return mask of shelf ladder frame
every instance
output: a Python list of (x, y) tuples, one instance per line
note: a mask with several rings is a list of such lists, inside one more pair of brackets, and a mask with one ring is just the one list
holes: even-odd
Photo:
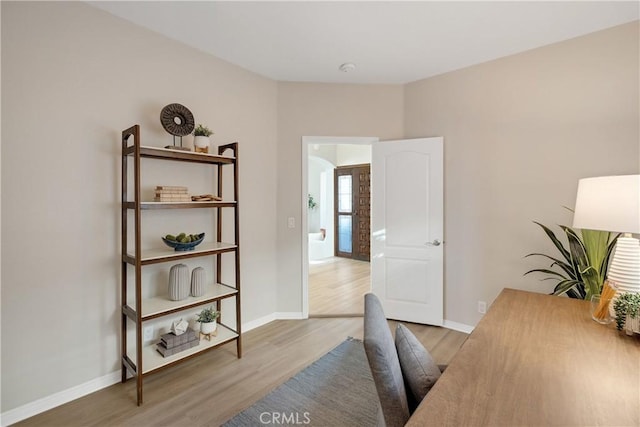
[[(234, 201), (230, 203), (221, 203), (203, 204), (197, 207), (214, 208), (217, 214), (217, 242), (222, 241), (222, 208), (234, 208), (235, 266), (235, 288), (237, 292), (232, 296), (235, 300), (236, 320), (236, 332), (237, 357), (242, 358), (241, 312), (240, 287), (239, 202), (238, 176), (238, 143), (236, 142), (218, 147), (219, 157), (227, 150), (233, 151), (233, 159), (218, 157), (213, 159), (192, 153), (179, 152), (167, 154), (157, 154), (161, 150), (141, 146), (139, 124), (122, 131), (121, 222), (121, 359), (122, 366), (121, 381), (126, 383), (129, 374), (136, 379), (137, 406), (143, 405), (143, 373), (142, 310), (142, 289), (141, 285), (143, 264), (141, 245), (141, 211), (146, 208), (141, 201), (140, 180), (141, 175), (140, 158), (144, 157), (192, 162), (217, 164), (218, 178), (218, 195), (222, 195), (223, 181), (223, 165), (233, 164), (233, 183)], [(127, 320), (134, 321), (136, 330), (135, 336), (136, 352), (135, 363), (127, 353)], [(128, 255), (128, 213), (132, 209), (134, 213), (135, 240), (134, 263)], [(128, 305), (128, 264), (135, 267), (135, 309)], [(133, 157), (134, 201), (129, 201), (129, 156)], [(222, 266), (222, 254), (229, 250), (222, 250), (216, 253), (216, 276), (213, 280), (221, 283)], [(222, 300), (227, 297), (218, 299), (218, 311)], [(162, 208), (175, 208), (172, 206), (162, 206)], [(179, 362), (180, 360), (167, 365), (167, 367)], [(129, 139), (133, 137), (133, 143), (129, 144)], [(182, 360), (201, 354), (197, 353)], [(210, 350), (218, 346), (214, 346), (205, 350)]]

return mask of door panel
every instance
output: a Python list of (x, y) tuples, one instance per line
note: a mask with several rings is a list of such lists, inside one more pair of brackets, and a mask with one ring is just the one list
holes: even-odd
[(429, 233), (429, 222), (424, 220), (429, 216), (428, 184), (429, 178), (429, 156), (422, 153), (406, 152), (390, 154), (385, 160), (386, 179), (385, 184), (386, 204), (387, 244), (391, 246), (401, 246), (405, 245), (421, 247), (427, 240)]
[(371, 258), (372, 262), (372, 290), (381, 299), (385, 312), (389, 318), (419, 323), (443, 325), (443, 247), (440, 243), (443, 239), (443, 138), (424, 138), (412, 140), (378, 142), (372, 146), (372, 224)]
[(337, 253), (338, 251), (339, 256), (350, 257), (352, 253), (352, 242), (353, 230), (352, 223), (353, 217), (350, 215), (338, 214), (338, 232), (337, 234), (338, 238), (336, 242), (338, 248)]
[(410, 302), (428, 303), (428, 297), (427, 288), (421, 285), (419, 281), (428, 274), (428, 263), (421, 259), (409, 259), (405, 257), (401, 258), (390, 257), (386, 257), (385, 262), (385, 279), (388, 285), (386, 291), (386, 298), (390, 300)]

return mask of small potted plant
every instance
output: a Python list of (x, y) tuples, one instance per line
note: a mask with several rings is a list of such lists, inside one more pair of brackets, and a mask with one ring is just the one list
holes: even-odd
[(635, 332), (640, 332), (640, 327), (638, 324), (640, 316), (640, 293), (627, 293), (620, 294), (614, 301), (614, 306), (616, 326), (619, 331), (625, 328), (627, 334), (631, 335)]
[(209, 137), (214, 133), (207, 127), (199, 123), (195, 128), (193, 132), (194, 136), (194, 148), (196, 152), (208, 153), (210, 145), (210, 141)]
[(311, 194), (308, 194), (308, 206), (309, 210), (313, 210), (317, 207), (317, 203), (314, 198)]
[(216, 320), (219, 316), (221, 312), (214, 310), (213, 306), (210, 307), (204, 309), (197, 315), (197, 320), (200, 324), (200, 329), (201, 333), (206, 334), (210, 334), (217, 330), (217, 324)]

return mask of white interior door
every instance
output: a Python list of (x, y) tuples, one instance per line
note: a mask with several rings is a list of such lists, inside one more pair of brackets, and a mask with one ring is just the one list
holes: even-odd
[(371, 223), (371, 255), (372, 291), (381, 299), (387, 318), (418, 323), (437, 325), (443, 325), (443, 137), (391, 141), (382, 141), (372, 144), (371, 187), (372, 198)]

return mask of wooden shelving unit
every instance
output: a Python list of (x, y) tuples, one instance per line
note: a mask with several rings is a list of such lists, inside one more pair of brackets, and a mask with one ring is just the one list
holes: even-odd
[[(238, 359), (242, 356), (240, 288), (239, 225), (238, 198), (238, 148), (236, 143), (218, 147), (218, 155), (188, 152), (140, 145), (140, 125), (135, 125), (122, 132), (122, 207), (121, 330), (122, 382), (126, 381), (130, 374), (137, 381), (137, 405), (143, 404), (143, 377), (147, 375), (232, 341), (236, 342)], [(141, 158), (146, 158), (177, 162), (189, 162), (217, 168), (217, 194), (223, 197), (223, 168), (229, 167), (233, 169), (233, 195), (227, 200), (212, 202), (141, 202)], [(198, 346), (164, 358), (156, 349), (156, 343), (144, 346), (142, 334), (144, 322), (216, 302), (220, 311), (220, 302), (226, 299), (235, 299), (235, 329), (219, 322), (217, 336), (209, 340), (201, 340)], [(144, 251), (141, 246), (141, 227), (143, 220), (142, 212), (162, 209), (211, 209), (217, 212), (217, 224), (213, 234), (217, 239), (212, 242), (203, 242), (191, 251), (177, 252), (166, 246)], [(208, 284), (204, 295), (199, 297), (189, 297), (180, 301), (171, 301), (165, 294), (143, 299), (142, 280), (144, 266), (206, 256), (216, 256), (216, 272), (212, 282)], [(235, 268), (235, 283), (227, 284), (221, 283), (222, 271), (222, 256), (225, 252), (234, 254)], [(223, 218), (222, 209), (233, 209), (234, 242), (222, 242)], [(127, 330), (128, 322), (135, 324), (135, 354), (128, 354)], [(133, 168), (133, 194), (129, 194), (129, 168)], [(129, 246), (128, 237), (129, 227), (133, 227), (133, 246)], [(134, 280), (129, 284), (128, 273), (130, 268), (134, 269)], [(129, 221), (129, 214), (133, 210), (133, 221)], [(129, 301), (133, 293), (133, 303)]]

